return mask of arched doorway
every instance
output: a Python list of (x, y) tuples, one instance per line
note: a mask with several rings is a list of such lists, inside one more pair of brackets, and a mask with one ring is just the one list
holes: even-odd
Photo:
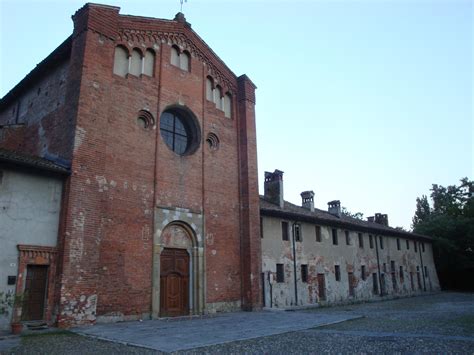
[(202, 252), (197, 243), (196, 234), (192, 227), (181, 221), (173, 221), (167, 225), (164, 229), (155, 235), (154, 251), (153, 304), (153, 317), (161, 317), (180, 316), (192, 314), (199, 314), (202, 310), (202, 287), (203, 267)]

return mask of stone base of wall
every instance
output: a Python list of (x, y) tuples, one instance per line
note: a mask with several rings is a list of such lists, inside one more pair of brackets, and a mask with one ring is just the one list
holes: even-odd
[(147, 320), (151, 319), (151, 315), (150, 313), (146, 313), (134, 315), (125, 315), (120, 312), (116, 312), (116, 313), (97, 316), (96, 322), (99, 323), (112, 323), (126, 321), (130, 321)]
[(233, 312), (240, 311), (241, 309), (241, 302), (242, 301), (238, 300), (236, 301), (224, 302), (206, 303), (205, 313), (207, 314), (211, 314), (219, 312)]

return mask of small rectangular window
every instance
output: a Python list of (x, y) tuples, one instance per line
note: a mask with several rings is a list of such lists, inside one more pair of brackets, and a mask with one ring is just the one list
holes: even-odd
[(282, 234), (282, 240), (287, 241), (289, 240), (288, 233), (288, 222), (284, 221), (281, 222)]
[(364, 248), (363, 235), (362, 233), (358, 233), (358, 237), (359, 245), (360, 248)]
[(423, 242), (421, 242), (421, 246), (422, 252), (425, 252), (425, 246)]
[(295, 241), (297, 242), (301, 242), (302, 240), (301, 230), (301, 226), (299, 224), (295, 224), (294, 227), (294, 233)]
[(399, 269), (400, 282), (403, 283), (404, 279), (403, 266), (401, 266), (400, 264)]
[(369, 245), (370, 249), (373, 249), (374, 248), (373, 237), (372, 235), (369, 235)]
[(335, 265), (335, 277), (336, 281), (340, 281), (341, 279), (340, 271), (340, 267), (339, 265)]
[(318, 283), (318, 292), (319, 300), (324, 300), (326, 299), (325, 284), (325, 275), (323, 274), (319, 274), (317, 275)]
[(410, 248), (409, 240), (407, 238), (406, 243), (406, 249), (409, 250)]
[(392, 261), (390, 262), (391, 266), (391, 272), (395, 272), (395, 261)]
[(348, 275), (349, 292), (349, 296), (355, 296), (355, 278), (352, 272), (349, 272)]
[(380, 244), (380, 249), (384, 249), (383, 239), (381, 235), (379, 238)]
[(277, 278), (276, 276), (277, 280), (275, 280), (279, 283), (283, 283), (284, 281), (284, 265), (282, 264), (276, 264)]
[(414, 243), (414, 250), (416, 254), (418, 250), (416, 249), (418, 249), (417, 246), (417, 242), (416, 241), (412, 242)]
[(346, 230), (345, 233), (346, 245), (351, 245), (350, 240), (350, 234), (348, 230)]
[(301, 280), (303, 283), (307, 283), (308, 281), (308, 265), (301, 265)]
[(365, 265), (362, 265), (361, 268), (361, 278), (362, 280), (366, 280), (366, 269)]
[(401, 250), (401, 245), (400, 240), (401, 239), (397, 238), (397, 250)]
[(378, 281), (377, 274), (375, 273), (372, 274), (373, 286), (373, 292), (374, 294), (378, 294), (379, 290), (378, 292)]
[(322, 241), (321, 232), (321, 227), (319, 226), (315, 226), (316, 240), (316, 242), (320, 242)]
[(333, 246), (334, 245), (338, 245), (338, 238), (337, 229), (333, 228), (332, 231)]
[(428, 276), (428, 271), (427, 266), (424, 266), (425, 276), (426, 279)]

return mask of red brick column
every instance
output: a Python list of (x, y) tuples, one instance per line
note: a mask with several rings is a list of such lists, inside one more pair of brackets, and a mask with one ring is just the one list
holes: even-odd
[(241, 262), (242, 284), (242, 308), (249, 311), (261, 308), (261, 287), (260, 283), (261, 261), (260, 218), (259, 207), (258, 176), (256, 142), (255, 109), (255, 91), (256, 87), (245, 74), (238, 78), (238, 108), (239, 130), (240, 176), (241, 216)]

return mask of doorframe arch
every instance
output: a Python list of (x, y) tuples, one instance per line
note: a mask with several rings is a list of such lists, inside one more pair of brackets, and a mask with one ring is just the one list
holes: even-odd
[[(160, 318), (160, 281), (161, 253), (166, 248), (182, 249), (187, 251), (189, 258), (189, 291), (188, 289), (189, 311), (189, 315), (202, 314), (204, 310), (204, 256), (202, 243), (197, 236), (197, 231), (189, 224), (181, 220), (175, 220), (168, 223), (162, 230), (158, 230), (154, 233), (153, 254), (153, 280), (152, 285), (153, 289), (152, 296), (152, 318)], [(179, 230), (184, 232), (189, 241), (189, 245), (182, 243), (173, 244), (173, 241), (163, 239), (169, 233), (173, 233), (172, 229)]]

